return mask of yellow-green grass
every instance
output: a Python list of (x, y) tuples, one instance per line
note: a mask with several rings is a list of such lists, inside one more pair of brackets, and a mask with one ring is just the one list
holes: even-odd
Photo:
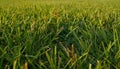
[(40, 0), (24, 0), (26, 1), (20, 0), (0, 0), (0, 69), (120, 69), (120, 15), (120, 9), (119, 0), (113, 1), (115, 0), (90, 0), (92, 1), (86, 0), (70, 0), (72, 1), (66, 0), (67, 1), (61, 0), (51, 0), (53, 1), (47, 0), (44, 1)]

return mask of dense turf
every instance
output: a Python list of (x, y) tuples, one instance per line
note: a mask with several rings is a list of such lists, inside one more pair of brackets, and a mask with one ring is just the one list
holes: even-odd
[(103, 1), (105, 0), (99, 0), (101, 1), (95, 0), (90, 1), (86, 0), (78, 0), (74, 1), (74, 0), (70, 1), (68, 0), (64, 1), (64, 0), (59, 1), (55, 0), (50, 1), (46, 0), (47, 1), (35, 0), (24, 0), (26, 1), (18, 0), (3, 0), (5, 1), (0, 0), (0, 69), (54, 69), (120, 69), (120, 9), (119, 0), (114, 1), (114, 0), (109, 1), (109, 0)]

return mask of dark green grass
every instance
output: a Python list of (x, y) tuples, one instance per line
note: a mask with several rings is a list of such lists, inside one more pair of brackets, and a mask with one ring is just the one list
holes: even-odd
[[(90, 1), (84, 0), (86, 1), (64, 1), (37, 1), (39, 0), (34, 1), (30, 0), (22, 1), (18, 1), (11, 2), (12, 0), (10, 1), (6, 1), (0, 3), (0, 57), (0, 69), (28, 69), (26, 68), (33, 69), (119, 69), (120, 67), (120, 14), (119, 1), (96, 1), (94, 0)], [(8, 6), (5, 4), (8, 3)]]

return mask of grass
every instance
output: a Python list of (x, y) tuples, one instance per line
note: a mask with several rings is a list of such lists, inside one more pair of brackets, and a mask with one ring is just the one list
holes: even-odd
[(64, 1), (64, 0), (59, 1), (55, 0), (50, 1), (46, 0), (45, 1), (37, 0), (24, 0), (26, 1), (18, 0), (8, 0), (10, 1), (4, 0), (5, 1), (0, 0), (0, 69), (119, 69), (120, 67), (120, 9), (119, 0), (114, 1), (114, 0), (108, 1), (110, 0), (102, 1), (104, 0), (97, 1), (99, 0), (91, 0), (93, 1), (83, 0), (70, 1), (68, 0)]

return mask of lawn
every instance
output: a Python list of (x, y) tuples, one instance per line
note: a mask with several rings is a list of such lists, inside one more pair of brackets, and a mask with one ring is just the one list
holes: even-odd
[(118, 0), (80, 0), (47, 0), (41, 1), (43, 0), (0, 0), (0, 69), (120, 69), (120, 4), (119, 6), (120, 1)]

